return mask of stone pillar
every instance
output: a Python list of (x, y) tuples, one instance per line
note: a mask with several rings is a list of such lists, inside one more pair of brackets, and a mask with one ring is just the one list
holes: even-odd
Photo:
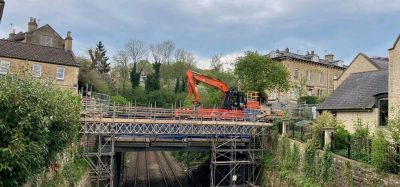
[(289, 120), (282, 120), (282, 136), (286, 134), (287, 134), (288, 128)]
[(327, 147), (331, 146), (332, 139), (331, 135), (333, 134), (334, 130), (334, 128), (330, 127), (325, 127), (323, 128), (324, 132), (324, 148), (329, 148)]

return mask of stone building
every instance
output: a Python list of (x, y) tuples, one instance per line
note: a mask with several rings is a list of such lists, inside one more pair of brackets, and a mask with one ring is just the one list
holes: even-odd
[(334, 79), (336, 79), (342, 74), (346, 67), (341, 60), (335, 60), (333, 54), (329, 54), (325, 55), (325, 58), (321, 59), (314, 51), (308, 52), (304, 55), (293, 53), (287, 49), (283, 51), (276, 50), (269, 53), (268, 56), (272, 59), (280, 62), (285, 65), (291, 74), (291, 80), (294, 87), (287, 93), (279, 93), (271, 92), (268, 99), (271, 101), (275, 100), (284, 103), (296, 103), (300, 96), (317, 96), (321, 97), (330, 94), (334, 89)]
[(319, 112), (326, 111), (330, 111), (336, 116), (338, 120), (344, 123), (346, 130), (353, 133), (355, 130), (355, 120), (360, 119), (373, 133), (378, 129), (386, 129), (388, 118), (398, 115), (398, 109), (400, 105), (400, 52), (399, 37), (389, 51), (389, 58), (370, 58), (363, 54), (358, 54), (348, 68), (338, 80), (338, 86), (331, 96), (318, 106), (317, 109)]
[(21, 32), (16, 35), (14, 29), (8, 39), (0, 39), (0, 76), (8, 73), (13, 74), (23, 73), (32, 75), (32, 77), (51, 81), (57, 86), (76, 90), (78, 83), (79, 65), (76, 60), (72, 50), (72, 39), (71, 32), (68, 32), (66, 38), (64, 39), (47, 24), (38, 28), (35, 18), (31, 18), (28, 24), (28, 32)]

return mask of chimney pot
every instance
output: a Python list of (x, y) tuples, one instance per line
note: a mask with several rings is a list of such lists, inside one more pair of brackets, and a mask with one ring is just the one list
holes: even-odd
[(65, 38), (64, 45), (64, 49), (68, 51), (72, 51), (72, 39), (73, 41), (72, 36), (72, 34), (69, 30), (67, 33), (67, 37)]
[(334, 55), (332, 54), (326, 54), (325, 56), (325, 60), (329, 62), (333, 62), (334, 60)]
[(30, 32), (36, 30), (38, 26), (36, 22), (36, 18), (32, 18), (31, 16), (29, 23), (28, 24), (28, 32)]

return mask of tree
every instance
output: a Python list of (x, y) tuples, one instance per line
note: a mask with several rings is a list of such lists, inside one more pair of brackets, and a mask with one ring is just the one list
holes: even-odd
[(70, 91), (64, 90), (54, 87), (51, 83), (47, 82), (39, 81), (30, 77), (6, 77), (0, 79), (0, 147), (0, 186), (21, 186), (55, 161), (56, 155), (64, 150), (72, 141), (76, 141), (78, 136), (81, 104), (80, 97)]
[(117, 52), (117, 53), (113, 58), (116, 65), (114, 69), (114, 70), (116, 74), (114, 75), (115, 79), (118, 79), (119, 84), (120, 82), (121, 92), (122, 96), (127, 97), (128, 97), (128, 94), (126, 93), (130, 92), (127, 90), (128, 86), (128, 82), (130, 73), (129, 62), (129, 57), (127, 52), (123, 50), (121, 50)]
[(91, 69), (91, 61), (88, 59), (84, 57), (77, 57), (77, 61), (81, 66), (79, 69), (78, 83), (79, 89), (84, 88), (82, 89), (86, 89), (86, 86), (89, 86), (93, 91), (102, 93), (109, 94), (110, 89), (109, 88), (110, 86), (107, 81), (111, 78), (108, 76), (102, 75), (97, 71), (95, 69)]
[(219, 55), (214, 55), (213, 57), (212, 55), (211, 62), (211, 69), (218, 71), (223, 71), (223, 64), (221, 60), (221, 56)]
[(137, 63), (141, 60), (147, 59), (147, 56), (148, 52), (146, 47), (143, 41), (137, 40), (130, 40), (126, 43), (125, 44), (125, 49), (131, 58), (133, 62), (133, 63)]
[(130, 73), (130, 78), (132, 86), (133, 90), (134, 89), (139, 86), (140, 82), (141, 71), (137, 72), (137, 65), (135, 62), (134, 65)]
[(155, 62), (153, 65), (154, 73), (147, 76), (145, 83), (145, 88), (147, 92), (158, 90), (160, 89), (160, 71), (161, 63), (159, 62)]
[(106, 63), (109, 59), (106, 54), (107, 51), (101, 41), (100, 40), (98, 44), (96, 44), (96, 49), (94, 52), (91, 50), (89, 50), (89, 54), (91, 58), (92, 62), (91, 68), (93, 69), (96, 68), (101, 74), (105, 74), (109, 72), (111, 70), (110, 63)]
[(279, 92), (284, 91), (288, 91), (290, 87), (290, 74), (285, 66), (277, 62), (272, 60), (266, 56), (258, 54), (257, 52), (248, 51), (242, 56), (237, 58), (234, 64), (234, 73), (237, 77), (240, 83), (240, 86), (246, 91), (257, 91), (264, 94), (264, 91), (271, 91), (275, 90)]

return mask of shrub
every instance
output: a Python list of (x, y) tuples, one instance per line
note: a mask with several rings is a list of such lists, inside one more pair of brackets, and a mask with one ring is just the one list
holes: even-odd
[(383, 170), (387, 170), (391, 167), (390, 158), (390, 144), (388, 140), (387, 141), (382, 131), (378, 130), (374, 136), (372, 140), (371, 147), (371, 164), (377, 168)]
[(301, 103), (312, 104), (318, 104), (319, 97), (315, 96), (303, 96), (299, 98), (299, 102)]
[(79, 97), (70, 91), (61, 90), (53, 86), (47, 82), (41, 82), (34, 80), (30, 77), (26, 78), (18, 78), (4, 77), (0, 79), (0, 171), (0, 186), (20, 186), (55, 160), (57, 154), (63, 150), (68, 145), (78, 136), (78, 131), (81, 106)]
[(128, 105), (129, 103), (129, 102), (125, 97), (119, 95), (115, 96), (111, 96), (110, 100), (113, 105), (115, 103), (117, 105)]

